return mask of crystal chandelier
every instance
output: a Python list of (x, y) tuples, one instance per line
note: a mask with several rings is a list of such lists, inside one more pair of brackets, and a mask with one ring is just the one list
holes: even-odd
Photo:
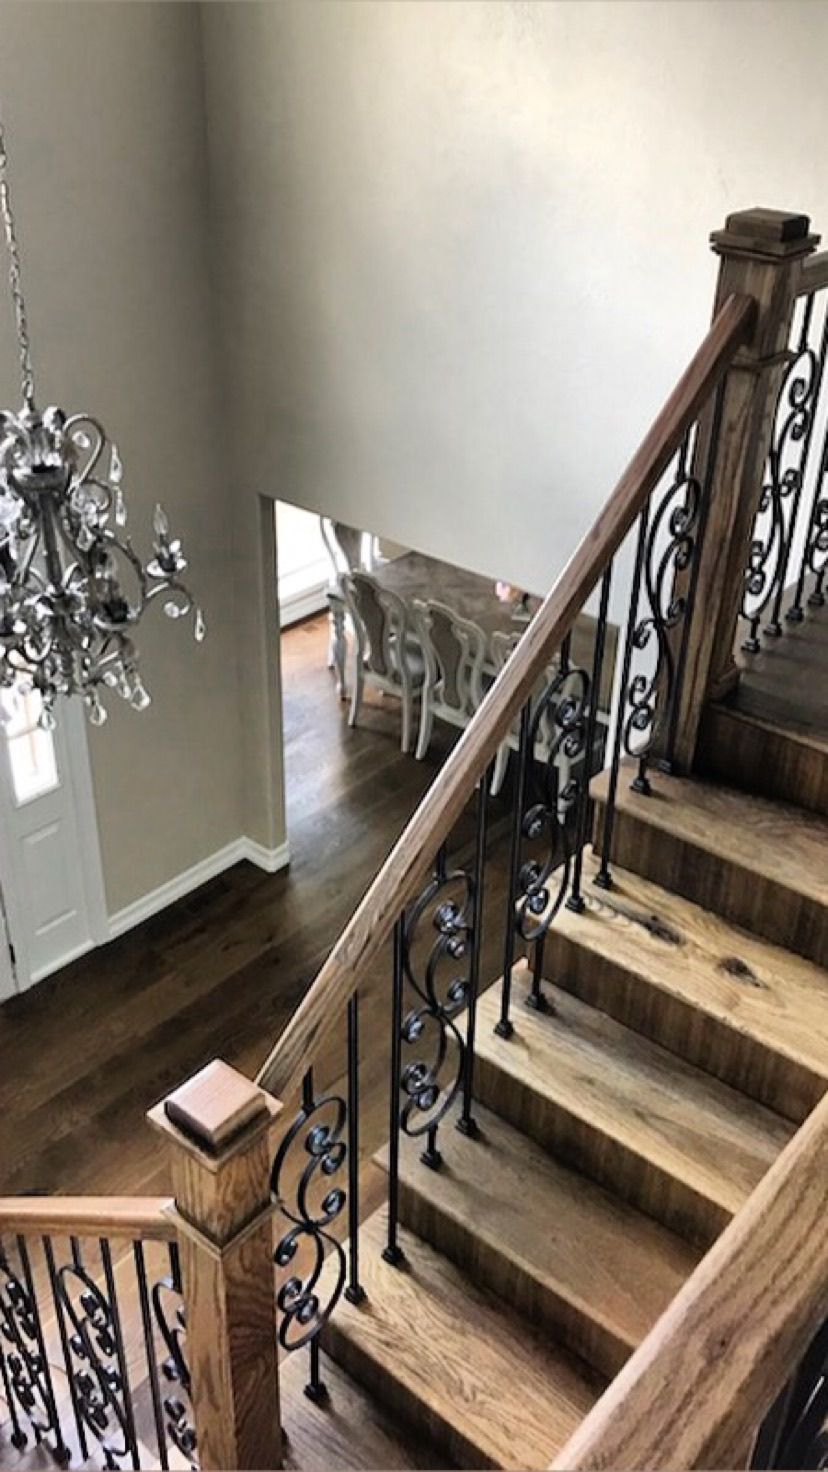
[(0, 688), (39, 692), (41, 703), (40, 724), (50, 730), (55, 724), (54, 704), (59, 696), (81, 696), (93, 725), (107, 720), (101, 693), (109, 688), (139, 711), (151, 702), (140, 676), (132, 633), (149, 603), (162, 597), (166, 615), (176, 619), (193, 614), (195, 640), (204, 639), (205, 621), (181, 578), (187, 564), (161, 505), (155, 508), (153, 557), (144, 565), (125, 531), (127, 518), (122, 466), (117, 447), (94, 416), (83, 413), (67, 417), (60, 408), (36, 409), (26, 309), (21, 287), (20, 257), (9, 197), (5, 132), (0, 120), (0, 208), (9, 260), (9, 275), (21, 369), (23, 408), (16, 413), (0, 409)]

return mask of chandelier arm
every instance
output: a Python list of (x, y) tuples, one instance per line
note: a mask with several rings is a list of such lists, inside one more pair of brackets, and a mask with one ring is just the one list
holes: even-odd
[(8, 177), (8, 159), (4, 124), (0, 118), (0, 207), (9, 261), (9, 280), (16, 326), (21, 376), (21, 388), (24, 404), (28, 410), (35, 411), (34, 381), (27, 313), (22, 286), (20, 255), (13, 212), (11, 205)]

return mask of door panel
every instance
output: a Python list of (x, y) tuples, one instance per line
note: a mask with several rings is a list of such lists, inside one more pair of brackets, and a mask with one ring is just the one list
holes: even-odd
[[(18, 985), (23, 987), (52, 971), (89, 947), (95, 938), (91, 912), (92, 903), (79, 821), (78, 800), (66, 730), (75, 713), (62, 708), (54, 731), (43, 731), (37, 724), (40, 712), (38, 696), (11, 698), (4, 694), (3, 701), (7, 716), (0, 752), (0, 796), (2, 800), (2, 875), (11, 937), (17, 958)], [(88, 823), (82, 836), (88, 844)]]

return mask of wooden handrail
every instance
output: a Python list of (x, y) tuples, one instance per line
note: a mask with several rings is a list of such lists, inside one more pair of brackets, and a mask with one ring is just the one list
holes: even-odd
[(169, 1241), (176, 1239), (175, 1221), (170, 1214), (174, 1204), (170, 1198), (158, 1197), (105, 1196), (75, 1197), (34, 1197), (0, 1198), (0, 1233), (52, 1235)]
[(524, 704), (670, 462), (688, 428), (692, 425), (739, 348), (749, 337), (757, 310), (753, 297), (733, 295), (723, 304), (710, 330), (645, 437), (590, 531), (586, 534), (402, 834), (259, 1073), (257, 1082), (279, 1098), (295, 1090), (321, 1043), (341, 1022), (342, 1013), (366, 968), (387, 939), (402, 909), (413, 897), (424, 870), (450, 832)]
[(828, 250), (816, 254), (804, 262), (798, 288), (797, 295), (804, 295), (828, 287)]
[(828, 1178), (828, 1095), (799, 1130), (554, 1462), (555, 1469), (615, 1469), (735, 1468), (744, 1465), (743, 1455), (766, 1412), (796, 1369), (813, 1336), (828, 1313), (828, 1234), (825, 1230), (825, 1191)]

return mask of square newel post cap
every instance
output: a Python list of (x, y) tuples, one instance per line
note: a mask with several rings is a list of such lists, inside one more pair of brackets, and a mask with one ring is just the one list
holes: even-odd
[(199, 1156), (206, 1163), (213, 1162), (217, 1165), (231, 1152), (255, 1139), (275, 1121), (281, 1110), (281, 1105), (263, 1089), (223, 1061), (213, 1060), (149, 1111), (148, 1118), (153, 1125)]
[(724, 228), (713, 232), (710, 237), (713, 250), (721, 255), (746, 255), (765, 260), (787, 259), (811, 253), (819, 243), (820, 236), (810, 232), (810, 218), (804, 214), (757, 207), (730, 214), (726, 220)]

